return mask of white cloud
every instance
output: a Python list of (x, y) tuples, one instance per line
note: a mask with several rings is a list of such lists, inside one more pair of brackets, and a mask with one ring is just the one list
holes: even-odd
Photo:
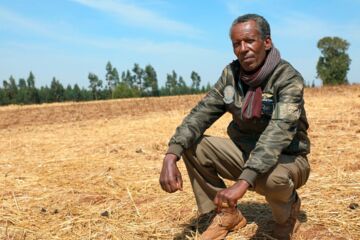
[[(176, 42), (164, 42), (154, 41), (147, 39), (135, 38), (97, 38), (85, 36), (69, 29), (63, 27), (51, 25), (39, 22), (27, 17), (22, 16), (5, 8), (0, 7), (0, 31), (3, 27), (6, 31), (15, 31), (23, 34), (25, 30), (32, 35), (40, 36), (58, 42), (69, 43), (73, 45), (77, 45), (82, 47), (93, 47), (102, 50), (132, 51), (141, 54), (190, 54), (193, 52), (207, 53), (212, 51), (204, 48), (200, 48), (192, 44), (184, 43), (178, 41)], [(16, 45), (20, 46), (24, 49), (30, 48), (34, 45), (27, 43), (22, 43), (20, 39), (19, 40), (8, 42), (12, 46)], [(45, 49), (47, 44), (42, 45)], [(136, 15), (140, 17), (141, 12)], [(79, 2), (84, 0), (75, 0)], [(56, 29), (56, 31), (50, 30), (52, 29)]]
[(99, 1), (93, 0), (73, 0), (73, 1), (83, 5), (89, 7), (111, 14), (130, 25), (149, 29), (155, 31), (159, 31), (164, 32), (168, 34), (179, 35), (185, 36), (193, 38), (199, 36), (201, 33), (201, 31), (187, 24), (164, 17), (153, 11), (134, 5), (122, 1), (106, 0)]
[(164, 42), (152, 41), (147, 39), (123, 38), (110, 38), (106, 39), (102, 38), (94, 39), (96, 38), (89, 39), (83, 38), (74, 40), (80, 44), (84, 44), (107, 50), (107, 49), (123, 51), (129, 51), (140, 54), (168, 55), (171, 54), (180, 55), (184, 55), (194, 53), (194, 52), (207, 54), (208, 53), (214, 53), (215, 51), (210, 49), (202, 48), (194, 45), (181, 42), (173, 41)]
[(39, 34), (45, 36), (54, 36), (51, 31), (47, 27), (42, 24), (25, 17), (19, 15), (7, 9), (0, 6), (0, 28), (13, 31), (17, 31), (26, 30), (30, 32)]
[(330, 26), (327, 22), (313, 17), (301, 14), (293, 13), (293, 14), (280, 17), (277, 20), (278, 23), (271, 26), (274, 31), (273, 35), (281, 37), (292, 37), (302, 39), (316, 39), (320, 37), (325, 35), (330, 32), (334, 32), (333, 27), (335, 26)]
[[(46, 24), (18, 14), (10, 10), (0, 7), (0, 30), (3, 29), (7, 32), (12, 32), (19, 33), (23, 35), (25, 34), (32, 37), (35, 36), (41, 36), (47, 40), (51, 40), (70, 43), (80, 44), (86, 42), (85, 37), (82, 41), (82, 37), (76, 36), (76, 33), (69, 31), (71, 29), (63, 28), (59, 26), (52, 25), (48, 23)], [(22, 45), (21, 40), (18, 39), (16, 40), (10, 43)], [(56, 31), (53, 30), (56, 29)], [(29, 45), (30, 44), (24, 44)]]
[[(38, 22), (30, 18), (0, 7), (0, 33), (4, 30), (7, 32), (12, 31), (30, 36), (42, 37), (45, 41), (29, 43), (21, 38), (11, 40), (3, 40), (0, 49), (4, 56), (5, 61), (0, 61), (0, 63), (6, 70), (0, 74), (3, 79), (15, 73), (15, 77), (23, 77), (27, 75), (30, 70), (33, 70), (39, 80), (38, 83), (43, 86), (52, 76), (60, 77), (65, 83), (73, 83), (83, 79), (81, 85), (86, 86), (87, 82), (86, 76), (87, 72), (96, 70), (99, 65), (102, 70), (102, 64), (111, 59), (123, 68), (128, 64), (135, 62), (146, 64), (150, 63), (159, 69), (159, 79), (165, 79), (167, 72), (174, 68), (184, 75), (189, 74), (187, 69), (197, 69), (208, 80), (217, 75), (218, 71), (215, 67), (208, 68), (209, 64), (216, 65), (214, 62), (224, 58), (223, 53), (218, 51), (197, 46), (193, 44), (179, 41), (159, 41), (141, 38), (132, 38), (90, 37), (63, 26), (56, 26), (49, 23)], [(76, 48), (63, 48), (63, 42), (67, 46), (70, 44)], [(51, 64), (44, 69), (43, 65), (51, 61)], [(82, 71), (78, 72), (78, 68), (82, 68)], [(213, 70), (216, 73), (208, 73)], [(56, 32), (51, 30), (56, 28)], [(120, 56), (128, 56), (125, 58)], [(202, 64), (206, 61), (206, 65)], [(59, 70), (58, 66), (62, 66)]]

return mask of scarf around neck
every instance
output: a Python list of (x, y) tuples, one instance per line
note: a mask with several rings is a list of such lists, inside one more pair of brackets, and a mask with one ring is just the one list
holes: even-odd
[(259, 119), (261, 117), (262, 97), (262, 91), (261, 86), (273, 71), (280, 61), (280, 52), (273, 46), (267, 55), (264, 63), (262, 67), (258, 71), (254, 73), (249, 75), (245, 73), (241, 68), (240, 73), (240, 78), (243, 82), (249, 86), (249, 88), (245, 96), (244, 103), (242, 109), (242, 118), (245, 120), (250, 120), (255, 118)]

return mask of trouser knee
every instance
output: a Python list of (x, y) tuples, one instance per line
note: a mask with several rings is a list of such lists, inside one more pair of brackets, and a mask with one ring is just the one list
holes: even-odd
[(204, 159), (204, 155), (205, 156), (209, 153), (211, 149), (210, 150), (209, 144), (206, 138), (208, 137), (203, 137), (198, 143), (194, 144), (183, 152), (182, 156), (185, 162), (198, 162), (200, 158), (201, 159)]
[(274, 201), (287, 202), (292, 194), (294, 190), (294, 184), (290, 177), (288, 175), (284, 174), (280, 175), (275, 174), (271, 174), (266, 177), (262, 178), (261, 178), (257, 181), (255, 190), (262, 195), (263, 195), (268, 199)]

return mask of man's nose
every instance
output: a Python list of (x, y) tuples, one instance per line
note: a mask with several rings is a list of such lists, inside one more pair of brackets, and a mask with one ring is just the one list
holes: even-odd
[(241, 52), (245, 52), (248, 51), (248, 47), (246, 43), (243, 41), (242, 41), (240, 46), (240, 50)]

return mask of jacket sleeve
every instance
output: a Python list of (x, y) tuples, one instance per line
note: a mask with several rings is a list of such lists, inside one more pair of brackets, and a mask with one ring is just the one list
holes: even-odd
[(171, 138), (169, 142), (169, 147), (167, 153), (172, 153), (176, 155), (180, 158), (184, 150), (188, 149), (192, 145), (202, 136), (206, 129), (210, 127), (215, 121), (223, 115), (226, 111), (225, 105), (223, 99), (223, 90), (226, 80), (229, 71), (225, 68), (219, 80), (214, 86), (207, 94), (191, 111), (184, 119), (180, 126), (177, 127), (175, 134)]
[(303, 98), (303, 78), (298, 74), (293, 75), (285, 79), (281, 79), (278, 86), (276, 103), (270, 122), (261, 135), (255, 147), (251, 153), (244, 167), (245, 169), (238, 179), (243, 179), (250, 183), (253, 186), (258, 175), (268, 172), (271, 168), (275, 166), (281, 153), (292, 141), (297, 131), (297, 127), (301, 112), (304, 103)]

